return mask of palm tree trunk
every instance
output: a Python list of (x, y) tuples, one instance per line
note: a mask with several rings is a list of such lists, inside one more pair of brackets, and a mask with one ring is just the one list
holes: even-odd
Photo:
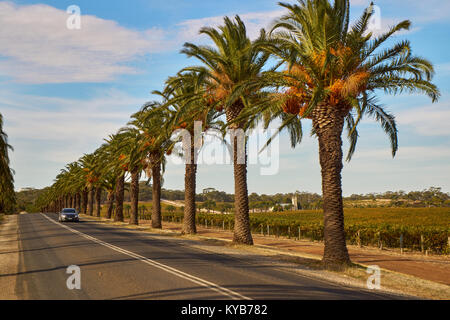
[(337, 267), (350, 264), (350, 260), (346, 244), (344, 224), (341, 173), (343, 166), (342, 137), (341, 139), (344, 123), (344, 114), (337, 108), (332, 108), (325, 105), (318, 105), (314, 111), (313, 116), (313, 125), (318, 137), (319, 143), (319, 149), (320, 163), (322, 171), (322, 180), (324, 223), (324, 251), (323, 262), (326, 266), (333, 267)]
[(195, 201), (196, 191), (196, 178), (197, 168), (196, 155), (196, 151), (194, 143), (194, 136), (191, 139), (191, 144), (190, 148), (186, 148), (188, 153), (190, 151), (190, 158), (186, 160), (185, 171), (185, 199), (184, 216), (183, 223), (182, 234), (196, 234), (196, 205)]
[[(237, 129), (232, 139), (233, 151), (234, 178), (235, 184), (235, 222), (233, 240), (234, 243), (241, 244), (253, 245), (253, 241), (251, 233), (249, 217), (249, 206), (247, 182), (247, 155), (245, 135), (242, 128), (242, 124), (236, 123), (230, 125), (230, 129)], [(243, 108), (242, 102), (238, 102), (227, 109), (226, 114), (227, 122), (232, 123), (239, 115)], [(243, 138), (239, 136), (243, 134)]]
[(124, 192), (124, 174), (123, 174), (118, 177), (116, 185), (116, 193), (115, 197), (116, 201), (116, 210), (115, 214), (114, 221), (118, 221), (123, 222), (124, 220), (123, 210)]
[(248, 200), (247, 177), (247, 164), (238, 164), (235, 155), (234, 164), (235, 195), (235, 223), (233, 239), (234, 243), (242, 244), (253, 245), (253, 241), (251, 233), (249, 217), (249, 204)]
[(83, 203), (83, 213), (86, 214), (87, 214), (88, 195), (88, 192), (86, 187), (83, 191), (82, 199)]
[(94, 189), (92, 186), (89, 188), (88, 197), (88, 215), (93, 216), (94, 204)]
[(107, 202), (107, 218), (110, 219), (111, 219), (113, 211), (114, 197), (115, 199), (114, 192), (115, 191), (108, 191)]
[(161, 196), (161, 162), (159, 153), (151, 155), (152, 175), (152, 181), (153, 179), (152, 188), (152, 200), (153, 204), (152, 219), (152, 228), (156, 228), (160, 229), (162, 228), (161, 207), (161, 202), (160, 204)]
[(100, 217), (101, 209), (101, 198), (102, 188), (98, 187), (97, 187), (95, 192), (96, 204), (96, 216), (99, 217)]
[(81, 204), (81, 194), (80, 192), (76, 194), (76, 208), (78, 212), (81, 212), (82, 209)]
[(139, 181), (140, 175), (139, 168), (136, 167), (132, 170), (131, 175), (130, 195), (131, 205), (130, 224), (138, 225), (139, 224), (138, 217), (138, 213), (139, 191)]

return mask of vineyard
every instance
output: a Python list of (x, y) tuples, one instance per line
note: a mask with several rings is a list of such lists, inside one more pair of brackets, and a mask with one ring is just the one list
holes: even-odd
[[(386, 248), (403, 248), (403, 250), (428, 252), (438, 254), (450, 254), (449, 244), (450, 230), (450, 208), (436, 208), (345, 208), (345, 230), (348, 244)], [(309, 210), (302, 211), (275, 213), (250, 213), (251, 231), (255, 233), (272, 236), (307, 239), (314, 241), (323, 241), (323, 216), (321, 211)], [(197, 224), (215, 228), (232, 230), (234, 226), (234, 215), (197, 213)], [(170, 206), (162, 204), (163, 221), (177, 222), (181, 223), (183, 218), (183, 211), (179, 207), (174, 211), (167, 210)], [(140, 204), (139, 215), (141, 219), (151, 220), (151, 203)], [(125, 210), (125, 216), (128, 216), (128, 210)]]
[[(367, 246), (373, 246), (385, 248), (400, 248), (411, 251), (426, 251), (438, 254), (449, 254), (450, 220), (450, 208), (347, 208), (345, 212), (345, 230), (348, 244)], [(283, 237), (307, 239), (317, 241), (323, 241), (323, 217), (321, 211), (296, 211), (298, 212), (274, 213), (260, 213), (250, 214), (250, 220), (252, 232), (267, 235)], [(224, 229), (233, 229), (234, 215), (209, 214), (199, 213), (197, 217), (197, 224)], [(181, 222), (184, 214), (178, 209), (176, 212), (163, 212), (163, 220)], [(150, 212), (140, 215), (144, 219), (150, 219)]]

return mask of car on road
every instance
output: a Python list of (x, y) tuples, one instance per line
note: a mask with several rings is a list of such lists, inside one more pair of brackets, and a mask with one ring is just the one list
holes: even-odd
[(61, 222), (71, 221), (75, 222), (79, 222), (79, 217), (78, 212), (76, 209), (72, 208), (65, 208), (59, 213), (58, 217), (58, 221)]

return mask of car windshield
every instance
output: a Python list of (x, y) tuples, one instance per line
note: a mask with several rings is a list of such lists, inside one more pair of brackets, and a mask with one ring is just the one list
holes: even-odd
[(76, 210), (74, 209), (63, 209), (62, 213), (76, 213)]

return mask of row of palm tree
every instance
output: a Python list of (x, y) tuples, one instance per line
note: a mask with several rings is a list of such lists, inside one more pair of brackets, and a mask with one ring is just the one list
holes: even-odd
[[(202, 143), (194, 139), (195, 121), (202, 121), (202, 134), (213, 128), (221, 130), (224, 134), (231, 129), (238, 129), (248, 133), (260, 123), (267, 129), (272, 123), (279, 124), (278, 133), (287, 130), (293, 148), (302, 141), (302, 120), (312, 120), (312, 135), (318, 138), (320, 163), (322, 170), (325, 245), (323, 262), (329, 266), (350, 264), (350, 260), (345, 241), (341, 173), (343, 165), (342, 136), (344, 132), (351, 145), (346, 159), (351, 160), (359, 136), (357, 128), (362, 119), (369, 117), (379, 122), (390, 139), (393, 157), (399, 148), (395, 118), (377, 102), (376, 93), (382, 90), (387, 94), (410, 93), (425, 93), (435, 102), (439, 97), (439, 91), (431, 81), (434, 73), (433, 65), (425, 59), (412, 55), (410, 43), (404, 40), (390, 47), (386, 43), (393, 35), (410, 27), (410, 21), (404, 21), (394, 26), (384, 34), (375, 37), (368, 29), (373, 12), (373, 5), (369, 6), (358, 20), (350, 26), (350, 4), (348, 0), (298, 0), (298, 4), (279, 3), (288, 12), (277, 20), (270, 31), (261, 30), (259, 37), (252, 41), (249, 37), (244, 23), (237, 15), (234, 20), (225, 16), (223, 25), (217, 28), (203, 28), (199, 31), (211, 40), (211, 45), (185, 44), (181, 52), (198, 61), (199, 65), (187, 67), (167, 80), (163, 92), (153, 92), (161, 97), (161, 101), (148, 103), (134, 115), (128, 125), (110, 138), (93, 155), (86, 155), (77, 162), (66, 167), (41, 203), (61, 207), (67, 199), (83, 199), (83, 210), (91, 214), (94, 191), (103, 189), (108, 192), (108, 213), (110, 217), (112, 200), (116, 198), (115, 220), (123, 220), (123, 194), (125, 177), (131, 176), (130, 191), (132, 202), (130, 223), (137, 224), (138, 184), (141, 172), (145, 171), (153, 186), (153, 203), (152, 224), (153, 228), (161, 228), (161, 207), (160, 202), (162, 175), (167, 155), (175, 152), (185, 158), (185, 216), (183, 226), (183, 233), (195, 233), (195, 195), (197, 166), (195, 161)], [(243, 244), (253, 244), (249, 220), (249, 207), (247, 183), (247, 151), (241, 160), (238, 150), (246, 150), (246, 142), (233, 135), (231, 140), (235, 187), (235, 225), (233, 242)], [(188, 130), (191, 138), (179, 148), (179, 140), (171, 141), (172, 132), (178, 129)]]
[(0, 213), (9, 212), (14, 209), (16, 202), (15, 194), (14, 189), (14, 173), (10, 166), (9, 151), (13, 149), (8, 143), (8, 138), (7, 134), (3, 130), (3, 117), (0, 113)]

